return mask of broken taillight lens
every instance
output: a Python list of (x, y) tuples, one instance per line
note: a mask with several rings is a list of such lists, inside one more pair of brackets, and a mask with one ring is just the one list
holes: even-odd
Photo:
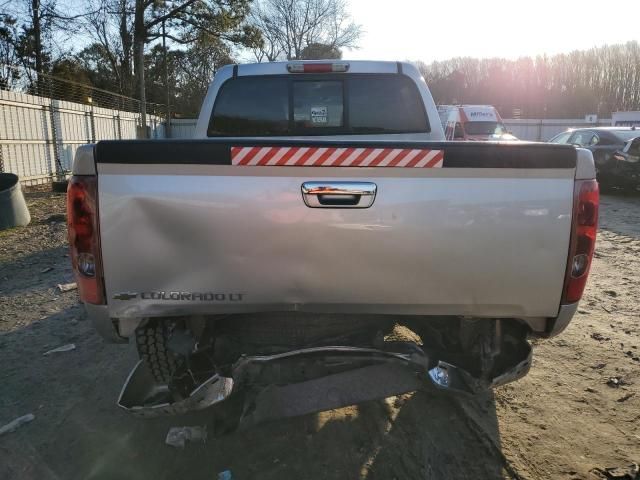
[(73, 176), (69, 182), (67, 192), (67, 207), (68, 239), (70, 246), (72, 263), (78, 287), (80, 297), (83, 302), (94, 304), (105, 304), (105, 299), (102, 272), (102, 264), (99, 237), (97, 201), (97, 176)]
[(570, 248), (563, 295), (563, 304), (575, 303), (581, 299), (587, 280), (594, 252), (598, 220), (599, 198), (599, 188), (596, 180), (576, 181), (574, 195), (574, 205)]

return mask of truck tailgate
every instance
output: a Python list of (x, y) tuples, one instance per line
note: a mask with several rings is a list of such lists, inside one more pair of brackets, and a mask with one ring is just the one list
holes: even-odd
[[(504, 317), (553, 317), (558, 313), (569, 249), (576, 154), (573, 148), (531, 144), (443, 143), (379, 144), (366, 147), (440, 150), (445, 160), (433, 168), (326, 166), (233, 165), (233, 153), (248, 146), (289, 147), (295, 142), (205, 141), (101, 142), (96, 146), (101, 240), (107, 299), (111, 317), (129, 317), (284, 310)], [(311, 208), (306, 205), (300, 188), (304, 182), (367, 181), (378, 188), (370, 208)], [(299, 144), (311, 149), (328, 145), (306, 141)]]

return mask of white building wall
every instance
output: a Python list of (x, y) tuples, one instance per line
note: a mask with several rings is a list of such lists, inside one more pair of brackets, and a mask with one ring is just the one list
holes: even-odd
[(170, 138), (181, 138), (186, 139), (193, 138), (195, 131), (197, 119), (171, 119), (170, 126)]

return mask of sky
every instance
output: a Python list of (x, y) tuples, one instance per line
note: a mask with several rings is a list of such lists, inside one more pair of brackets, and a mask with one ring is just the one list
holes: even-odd
[(391, 1), (369, 0), (347, 0), (354, 21), (362, 25), (364, 33), (360, 41), (360, 49), (343, 52), (344, 59), (417, 60), (428, 62), (459, 56), (515, 58), (525, 56), (560, 53), (640, 39), (640, 0), (503, 0), (395, 0)]
[[(344, 0), (354, 21), (362, 26), (363, 33), (357, 50), (343, 50), (343, 59), (358, 59), (402, 60), (431, 62), (460, 56), (512, 58), (560, 53), (635, 40), (640, 41), (640, 0), (392, 0)], [(63, 51), (71, 47), (76, 53), (90, 41), (87, 35), (75, 31), (56, 39)], [(57, 4), (65, 12), (77, 13), (85, 8), (86, 0), (58, 0)], [(241, 61), (254, 61), (253, 54), (245, 51), (235, 51)], [(15, 14), (17, 2), (4, 3), (0, 0), (0, 4), (16, 7), (7, 9)]]

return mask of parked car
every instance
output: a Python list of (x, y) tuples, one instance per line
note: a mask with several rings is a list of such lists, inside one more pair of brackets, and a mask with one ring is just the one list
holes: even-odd
[(620, 184), (624, 187), (636, 190), (640, 190), (640, 136), (628, 141), (622, 149), (613, 153), (613, 174)]
[(604, 186), (610, 187), (619, 185), (625, 179), (620, 177), (616, 170), (616, 162), (613, 158), (614, 153), (623, 150), (628, 141), (640, 136), (640, 129), (633, 127), (596, 127), (590, 128), (570, 129), (555, 136), (548, 142), (559, 144), (571, 144), (588, 149), (592, 152), (597, 172), (598, 181)]
[[(473, 393), (521, 378), (530, 370), (532, 350), (528, 340), (560, 334), (576, 312), (586, 281), (594, 249), (599, 195), (590, 151), (564, 145), (446, 141), (430, 91), (415, 66), (401, 62), (294, 61), (229, 66), (219, 69), (204, 100), (194, 140), (105, 141), (78, 148), (68, 191), (69, 242), (79, 293), (96, 328), (110, 341), (135, 341), (140, 359), (125, 384), (118, 404), (129, 412), (150, 416), (205, 408), (242, 392), (247, 402), (242, 423), (329, 409), (428, 387)], [(398, 323), (410, 328), (421, 337), (393, 334)]]

